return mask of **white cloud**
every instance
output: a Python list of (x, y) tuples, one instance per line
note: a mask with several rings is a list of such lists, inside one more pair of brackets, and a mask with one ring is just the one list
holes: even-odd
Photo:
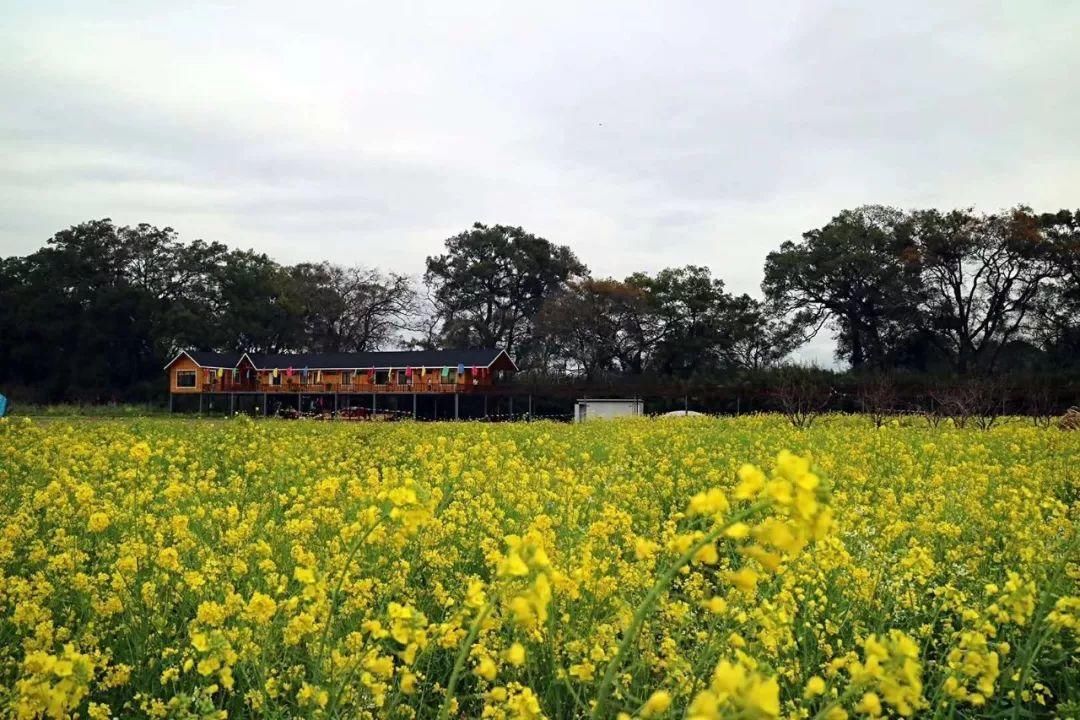
[(613, 275), (688, 263), (708, 265), (736, 291), (755, 292), (766, 252), (846, 208), (863, 203), (993, 209), (1022, 202), (1049, 209), (1078, 204), (1080, 149), (1073, 136), (1080, 121), (1080, 54), (1074, 50), (1080, 5), (1042, 2), (992, 7), (977, 2), (880, 4), (821, 2), (733, 5), (685, 2), (407, 3), (34, 3), (10, 10), (0, 34), (0, 254), (28, 253), (62, 227), (94, 217), (174, 226), (185, 238), (201, 237), (264, 250), (284, 261), (327, 258), (417, 272), (445, 238), (477, 220), (518, 224), (574, 249), (598, 274)]

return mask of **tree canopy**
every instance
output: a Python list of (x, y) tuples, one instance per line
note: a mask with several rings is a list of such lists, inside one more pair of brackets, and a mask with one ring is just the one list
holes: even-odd
[(358, 351), (404, 347), (502, 347), (527, 371), (595, 379), (619, 375), (701, 380), (781, 366), (804, 343), (825, 329), (834, 335), (838, 358), (855, 371), (940, 372), (965, 375), (1023, 369), (1080, 369), (1080, 210), (1038, 213), (1024, 206), (985, 215), (968, 209), (907, 211), (876, 205), (844, 210), (823, 225), (781, 245), (766, 257), (761, 297), (732, 294), (707, 266), (689, 265), (637, 272), (623, 279), (594, 277), (571, 249), (514, 226), (477, 224), (444, 240), (442, 253), (428, 257), (421, 276), (316, 261), (285, 266), (264, 254), (201, 240), (183, 243), (172, 227), (117, 226), (109, 219), (91, 220), (58, 232), (39, 250), (23, 257), (0, 258), (0, 384), (8, 394), (44, 400), (99, 400), (161, 396), (161, 366), (180, 349), (280, 352)]

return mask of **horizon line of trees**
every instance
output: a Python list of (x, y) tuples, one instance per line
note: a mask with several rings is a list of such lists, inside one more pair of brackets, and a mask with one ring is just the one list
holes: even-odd
[(570, 249), (513, 226), (477, 224), (445, 241), (443, 253), (427, 257), (422, 277), (326, 262), (283, 265), (262, 253), (199, 240), (183, 244), (175, 230), (144, 224), (118, 227), (109, 219), (91, 220), (58, 232), (39, 250), (26, 256), (0, 258), (0, 390), (38, 401), (146, 398), (163, 395), (162, 366), (181, 349), (271, 352), (361, 351), (407, 347), (503, 347), (526, 373), (594, 381), (641, 376), (699, 381), (784, 367), (794, 351), (823, 331), (833, 334), (837, 357), (856, 373), (946, 374), (961, 377), (1007, 372), (1043, 374), (1080, 371), (1080, 210), (1038, 214), (1024, 206), (986, 215), (969, 209), (904, 211), (882, 205), (849, 209), (767, 255), (761, 298), (734, 294), (705, 266), (688, 265), (616, 278), (594, 276)]

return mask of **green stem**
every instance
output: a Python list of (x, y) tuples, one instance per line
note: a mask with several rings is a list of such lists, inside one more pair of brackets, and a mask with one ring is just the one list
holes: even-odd
[(448, 683), (445, 697), (438, 716), (440, 720), (444, 720), (448, 717), (458, 681), (470, 648), (479, 632), (483, 621), (493, 608), (493, 600), (485, 604), (472, 623), (464, 642), (456, 657)]
[(832, 709), (838, 706), (842, 706), (845, 702), (861, 691), (864, 686), (858, 685), (849, 685), (838, 697), (823, 707), (813, 716), (812, 720), (823, 720)]
[(1016, 686), (1012, 716), (1014, 720), (1020, 717), (1021, 704), (1024, 702), (1022, 695), (1029, 668), (1032, 663), (1037, 657), (1038, 653), (1046, 639), (1050, 636), (1051, 632), (1045, 631), (1038, 636), (1030, 653), (1026, 655), (1021, 667), (1020, 675)]
[[(346, 558), (335, 586), (330, 598), (330, 605), (323, 633), (320, 640), (317, 665), (320, 669), (324, 658), (327, 643), (333, 620), (336, 614), (339, 594), (343, 586), (348, 569), (360, 548), (377, 528), (382, 524), (384, 518), (380, 517), (366, 532), (355, 541)], [(333, 688), (333, 665), (332, 662), (328, 680), (328, 684)]]
[(602, 712), (611, 692), (615, 676), (622, 665), (631, 647), (635, 642), (645, 619), (660, 596), (665, 592), (680, 569), (691, 561), (695, 554), (703, 547), (719, 538), (727, 529), (769, 505), (769, 501), (762, 501), (750, 506), (732, 516), (723, 524), (716, 527), (688, 549), (660, 577), (637, 608), (619, 646), (615, 657), (608, 665), (604, 674), (591, 715), (594, 720), (602, 716)]

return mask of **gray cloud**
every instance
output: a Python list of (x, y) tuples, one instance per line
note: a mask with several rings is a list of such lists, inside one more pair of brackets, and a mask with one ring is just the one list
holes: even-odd
[[(736, 291), (756, 292), (766, 252), (847, 207), (867, 202), (993, 208), (1024, 202), (1043, 209), (1077, 205), (1080, 157), (1074, 129), (1080, 124), (1080, 54), (1074, 48), (1080, 5), (1065, 2), (868, 4), (823, 2), (759, 3), (744, 7), (699, 2), (387, 3), (30, 3), (5, 11), (0, 45), (0, 255), (29, 252), (62, 227), (93, 217), (173, 226), (186, 238), (200, 237), (263, 250), (286, 262), (325, 258), (418, 272), (444, 238), (476, 220), (517, 224), (573, 247), (596, 273), (616, 275), (691, 262), (708, 265)], [(827, 342), (808, 355), (828, 355)]]

